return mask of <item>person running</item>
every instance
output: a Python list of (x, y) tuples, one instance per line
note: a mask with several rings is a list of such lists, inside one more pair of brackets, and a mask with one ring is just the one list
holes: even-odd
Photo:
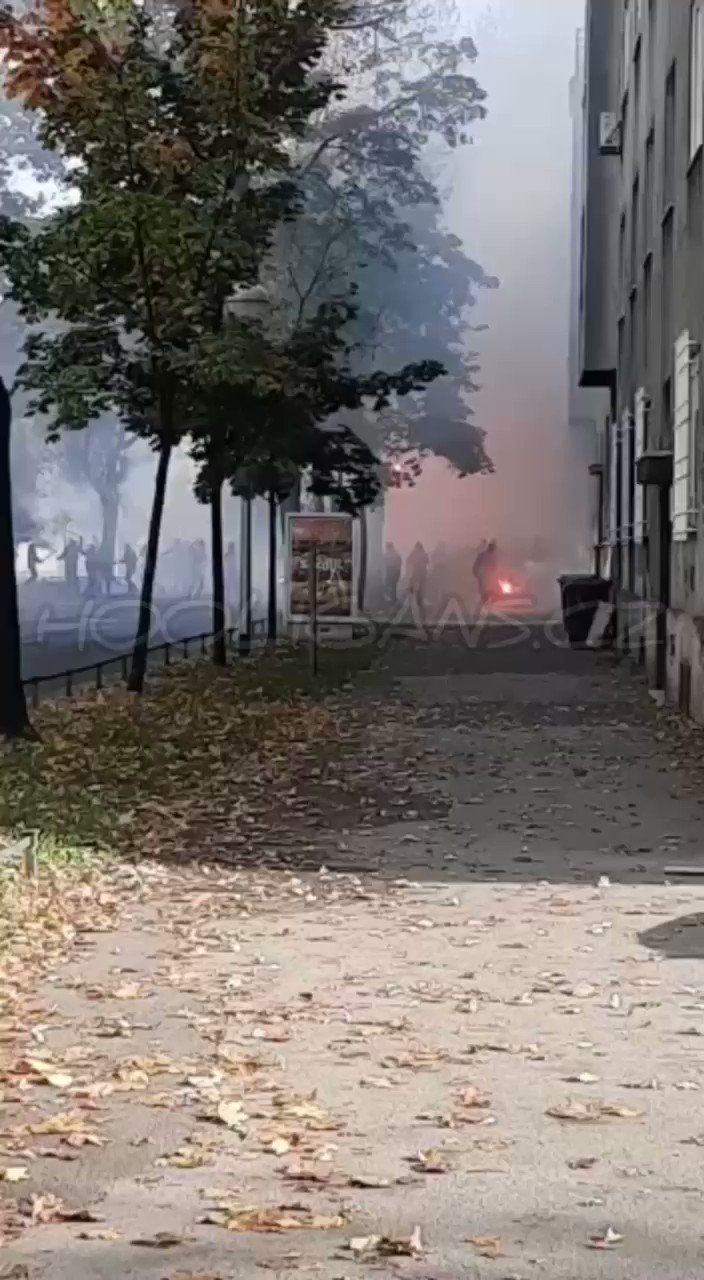
[(411, 599), (416, 602), (422, 615), (424, 609), (429, 563), (429, 557), (422, 543), (418, 540), (408, 558), (406, 568), (407, 572), (408, 594)]
[(398, 590), (402, 569), (402, 558), (392, 541), (388, 541), (386, 545), (384, 556), (384, 593), (387, 604), (392, 608), (396, 606), (398, 599)]

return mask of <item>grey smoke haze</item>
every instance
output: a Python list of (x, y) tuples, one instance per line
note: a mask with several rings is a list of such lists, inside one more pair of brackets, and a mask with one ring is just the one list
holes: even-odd
[(478, 423), (488, 432), (487, 447), (496, 465), (496, 476), (454, 480), (440, 462), (431, 463), (416, 490), (394, 494), (387, 527), (402, 547), (408, 547), (420, 536), (430, 546), (442, 539), (457, 545), (493, 535), (502, 538), (540, 533), (565, 542), (555, 550), (576, 559), (570, 536), (575, 499), (588, 487), (571, 453), (567, 422), (567, 375), (570, 254), (571, 124), (569, 109), (569, 83), (573, 68), (575, 34), (583, 18), (583, 0), (470, 0), (463, 0), (462, 12), (472, 15), (479, 53), (475, 75), (488, 94), (488, 118), (474, 130), (474, 145), (456, 154), (448, 166), (448, 183), (454, 190), (446, 211), (451, 228), (463, 238), (467, 252), (502, 281), (499, 292), (482, 292), (472, 318), (475, 324), (488, 323), (490, 331), (473, 335), (481, 363), (482, 391), (473, 402)]
[[(492, 535), (504, 540), (547, 534), (568, 568), (577, 558), (576, 544), (584, 538), (586, 493), (583, 463), (571, 455), (567, 411), (568, 297), (569, 288), (571, 147), (569, 83), (573, 67), (575, 33), (583, 18), (583, 0), (458, 0), (459, 25), (473, 33), (480, 52), (474, 73), (488, 94), (488, 118), (474, 128), (474, 145), (452, 155), (443, 165), (448, 225), (463, 238), (467, 253), (502, 282), (498, 292), (480, 291), (472, 322), (489, 325), (489, 331), (468, 335), (480, 357), (482, 390), (472, 401), (477, 423), (487, 431), (487, 447), (496, 465), (496, 476), (455, 480), (440, 461), (430, 461), (416, 489), (389, 494), (386, 531), (406, 551), (419, 536), (429, 548), (442, 541), (458, 547)], [(193, 470), (182, 453), (171, 472), (163, 545), (175, 538), (208, 537), (207, 513), (192, 495)], [(155, 463), (146, 449), (139, 448), (126, 490), (118, 540), (144, 541)], [(53, 484), (41, 500), (41, 516), (48, 519), (52, 503), (81, 514), (77, 525), (87, 538), (99, 531), (97, 506), (91, 494), (55, 490)], [(262, 589), (266, 570), (265, 516), (258, 511), (257, 560)], [(225, 539), (238, 538), (239, 503), (227, 502)]]

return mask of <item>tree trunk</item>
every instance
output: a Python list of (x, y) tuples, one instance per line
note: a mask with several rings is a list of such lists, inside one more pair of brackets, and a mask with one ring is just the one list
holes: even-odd
[(277, 638), (277, 615), (278, 611), (277, 588), (277, 498), (275, 492), (271, 491), (268, 496), (269, 516), (268, 612), (267, 636), (270, 645), (275, 645)]
[(35, 736), (29, 721), (21, 673), (21, 645), (15, 561), (10, 458), (11, 410), (9, 395), (0, 377), (0, 734), (11, 739)]
[(358, 608), (360, 612), (364, 612), (367, 586), (368, 562), (368, 538), (367, 515), (366, 510), (362, 509), (359, 514), (359, 528), (360, 532), (359, 547), (358, 600)]
[(114, 569), (116, 557), (117, 532), (119, 513), (119, 496), (116, 490), (100, 493), (102, 517), (101, 561), (105, 567), (106, 581), (112, 583), (114, 576)]
[(167, 479), (172, 447), (171, 443), (163, 442), (160, 449), (150, 521), (146, 557), (141, 590), (139, 618), (128, 684), (128, 690), (141, 694), (144, 688), (152, 614), (152, 602), (162, 520), (165, 502)]
[(223, 542), (222, 513), (222, 481), (218, 479), (212, 483), (210, 496), (212, 579), (213, 598), (212, 602), (213, 614), (213, 644), (212, 653), (214, 665), (223, 667), (227, 664)]

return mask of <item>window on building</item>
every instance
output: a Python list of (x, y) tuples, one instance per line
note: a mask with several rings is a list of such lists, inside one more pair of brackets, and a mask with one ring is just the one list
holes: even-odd
[(624, 0), (623, 9), (623, 34), (622, 61), (622, 91), (625, 92), (628, 85), (630, 68), (634, 39), (634, 24), (635, 0)]
[(633, 289), (630, 296), (629, 303), (629, 355), (628, 359), (629, 377), (629, 388), (631, 387), (636, 377), (639, 353), (638, 324), (639, 315), (637, 290)]
[(672, 509), (672, 531), (674, 541), (685, 541), (696, 526), (698, 471), (696, 462), (699, 431), (700, 405), (701, 363), (699, 347), (692, 343), (689, 331), (685, 330), (679, 336), (674, 345), (675, 380)]
[(690, 51), (689, 120), (689, 155), (691, 161), (704, 145), (704, 0), (692, 0), (691, 10)]
[(644, 176), (642, 231), (645, 253), (652, 249), (652, 241), (654, 217), (654, 128), (651, 128), (646, 141)]
[(624, 211), (621, 217), (619, 231), (619, 260), (618, 264), (619, 274), (619, 291), (622, 296), (625, 286), (626, 256), (626, 215)]
[(637, 155), (640, 141), (641, 89), (641, 42), (639, 38), (636, 45), (633, 63), (633, 117), (632, 124), (634, 149)]
[[(644, 388), (640, 387), (635, 393), (634, 416), (634, 459), (635, 463), (642, 456), (646, 448), (647, 432), (647, 410), (648, 398)], [(634, 487), (633, 534), (635, 543), (642, 544), (644, 537), (644, 491), (642, 486), (636, 483)]]
[(672, 346), (673, 338), (672, 305), (674, 257), (674, 216), (671, 209), (663, 222), (662, 237), (662, 287), (661, 294), (662, 308), (661, 319), (663, 371), (663, 380), (672, 374)]
[(626, 346), (626, 321), (623, 315), (618, 323), (618, 371), (617, 369), (619, 395), (621, 399), (622, 404), (626, 402), (627, 392)]
[(663, 382), (662, 411), (662, 438), (660, 444), (663, 449), (670, 449), (672, 445), (673, 428), (672, 395), (672, 380), (670, 376)]
[(652, 326), (652, 291), (653, 257), (649, 254), (644, 264), (643, 285), (642, 332), (642, 363), (644, 370), (648, 370), (650, 363), (650, 349)]
[(656, 0), (649, 0), (648, 9), (648, 84), (653, 85), (654, 78), (655, 58), (655, 49), (657, 34), (657, 13)]
[(637, 175), (632, 187), (631, 220), (630, 283), (632, 287), (637, 284), (641, 254), (640, 237), (640, 182)]
[(663, 149), (663, 199), (665, 209), (674, 203), (675, 188), (676, 122), (676, 66), (673, 62), (667, 77), (665, 92), (664, 128)]

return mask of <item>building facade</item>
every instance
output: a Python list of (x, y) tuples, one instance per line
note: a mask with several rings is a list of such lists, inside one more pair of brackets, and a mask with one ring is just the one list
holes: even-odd
[(704, 723), (704, 497), (701, 414), (704, 320), (704, 0), (586, 0), (584, 138), (578, 360), (579, 386), (599, 389), (608, 399), (608, 415), (600, 446), (604, 563), (616, 587), (619, 643), (647, 666), (651, 683)]
[[(572, 128), (571, 248), (570, 313), (569, 333), (568, 424), (571, 452), (579, 467), (580, 484), (584, 483), (589, 467), (598, 457), (605, 427), (609, 417), (609, 395), (603, 389), (581, 385), (580, 340), (580, 319), (582, 303), (582, 262), (585, 221), (586, 138), (585, 131), (585, 109), (587, 92), (584, 29), (576, 34), (574, 68), (569, 91)], [(603, 539), (599, 482), (583, 489), (583, 504), (575, 514), (585, 539), (598, 549)], [(597, 571), (601, 553), (597, 550)]]

